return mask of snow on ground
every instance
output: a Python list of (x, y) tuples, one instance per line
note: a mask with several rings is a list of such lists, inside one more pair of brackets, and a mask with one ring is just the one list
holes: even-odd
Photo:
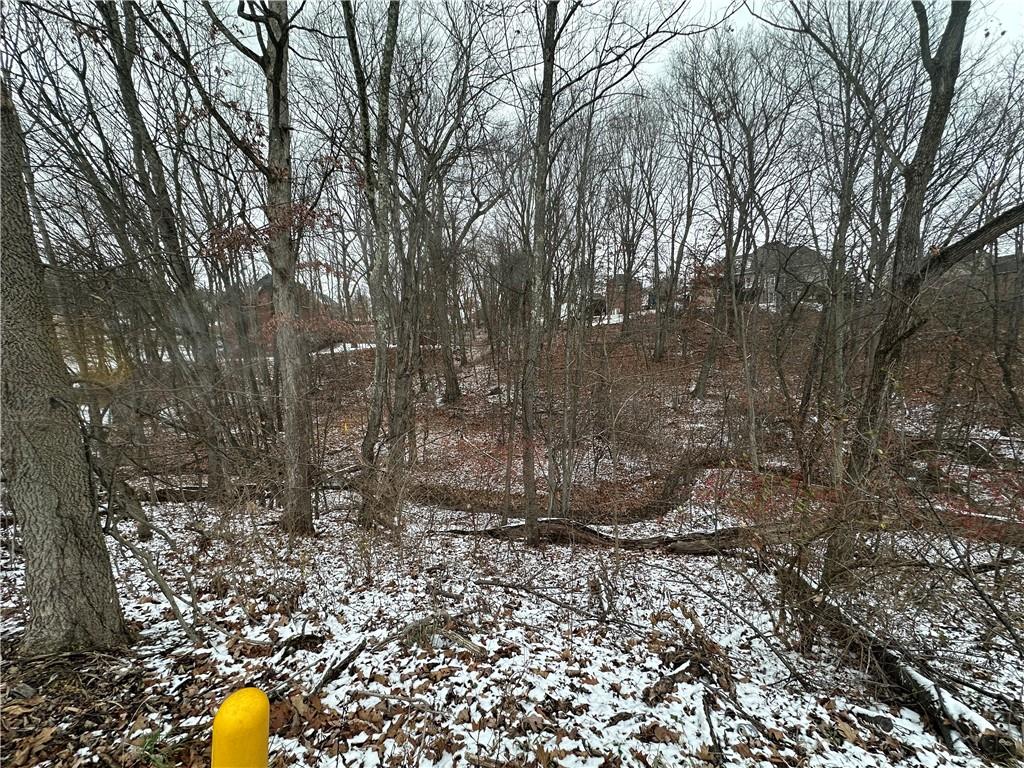
[[(1024, 435), (1009, 433), (1005, 428), (999, 429), (983, 424), (972, 424), (965, 430), (961, 428), (952, 430), (953, 434), (946, 436), (958, 439), (963, 443), (986, 453), (992, 457), (1018, 463), (1024, 460)], [(916, 403), (912, 405), (905, 404), (902, 411), (898, 410), (894, 415), (894, 422), (908, 435), (916, 437), (930, 437), (934, 431), (939, 408), (933, 403)], [(966, 410), (962, 404), (955, 403), (953, 409)], [(968, 407), (967, 414), (971, 415)]]
[[(343, 342), (314, 351), (313, 355), (321, 355), (340, 354), (364, 350), (375, 349), (376, 344), (370, 343), (356, 343)], [(395, 348), (393, 344), (388, 348)]]
[[(86, 735), (128, 753), (158, 747), (171, 755), (177, 742), (206, 736), (216, 703), (238, 687), (257, 684), (272, 695), (272, 754), (280, 765), (351, 766), (559, 765), (564, 766), (696, 766), (714, 763), (741, 766), (980, 766), (977, 758), (951, 754), (910, 710), (873, 698), (865, 678), (826, 641), (806, 656), (791, 650), (776, 626), (774, 579), (743, 559), (679, 557), (556, 546), (532, 549), (513, 543), (439, 533), (446, 529), (495, 523), (483, 516), (416, 507), (405, 513), (405, 533), (359, 531), (352, 523), (352, 499), (338, 493), (318, 521), (318, 538), (292, 541), (275, 531), (265, 510), (253, 508), (223, 518), (202, 506), (164, 505), (149, 510), (155, 522), (180, 544), (174, 552), (158, 537), (146, 545), (176, 592), (187, 595), (189, 575), (205, 619), (204, 641), (192, 643), (130, 553), (111, 545), (127, 618), (141, 627), (139, 641), (123, 664), (143, 667), (150, 701), (125, 734), (98, 729)], [(602, 530), (629, 537), (735, 523), (707, 507), (652, 521)], [(21, 562), (3, 555), (3, 634), (20, 632)], [(986, 684), (1015, 697), (1024, 693), (1021, 669), (992, 667)], [(348, 668), (331, 676), (331, 667), (365, 643)], [(948, 628), (970, 646), (975, 627)], [(90, 764), (89, 747), (80, 747), (81, 764)]]

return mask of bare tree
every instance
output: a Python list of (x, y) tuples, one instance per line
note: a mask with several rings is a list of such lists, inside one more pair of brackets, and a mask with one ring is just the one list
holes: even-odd
[(342, 4), (345, 29), (355, 81), (358, 110), (358, 153), (360, 160), (361, 186), (365, 195), (372, 231), (372, 251), (368, 271), (368, 279), (375, 338), (375, 357), (367, 424), (361, 447), (361, 456), (367, 472), (361, 516), (363, 523), (368, 526), (375, 518), (379, 495), (372, 492), (373, 483), (391, 484), (392, 478), (386, 473), (380, 476), (374, 476), (377, 459), (377, 444), (384, 421), (384, 411), (388, 393), (388, 344), (390, 327), (386, 287), (391, 248), (391, 229), (394, 205), (391, 152), (390, 103), (393, 67), (397, 40), (400, 3), (389, 2), (384, 47), (379, 69), (375, 124), (371, 122), (371, 108), (367, 73), (357, 35), (355, 15), (351, 1)]
[(22, 532), (26, 557), (25, 590), (29, 605), (29, 621), (21, 646), (28, 655), (108, 647), (128, 641), (107, 551), (99, 525), (90, 465), (69, 382), (43, 286), (43, 271), (35, 242), (22, 170), (25, 154), (17, 116), (6, 80), (0, 82), (2, 105), (3, 264), (2, 279), (3, 375), (3, 460), (10, 495)]
[[(914, 316), (914, 308), (926, 281), (937, 277), (996, 238), (1024, 222), (1024, 204), (1011, 207), (969, 235), (945, 247), (934, 247), (923, 254), (921, 226), (926, 199), (935, 171), (943, 136), (953, 105), (955, 88), (960, 71), (963, 39), (971, 3), (954, 1), (938, 44), (933, 51), (928, 13), (922, 1), (913, 4), (918, 30), (919, 54), (929, 82), (929, 102), (912, 158), (906, 163), (896, 162), (904, 181), (903, 201), (898, 216), (892, 250), (891, 289), (869, 360), (867, 381), (860, 400), (846, 471), (848, 486), (854, 495), (866, 492), (864, 487), (878, 460), (878, 439), (886, 424), (890, 390), (907, 339), (921, 326)], [(854, 534), (847, 525), (830, 538), (823, 584), (830, 585), (842, 578), (854, 554)], [(827, 41), (823, 40), (793, 3), (802, 31), (812, 37), (856, 87), (861, 84), (852, 78)], [(852, 509), (859, 506), (855, 500), (850, 501)]]
[(299, 308), (295, 273), (298, 254), (297, 214), (293, 190), (292, 139), (289, 93), (289, 50), (291, 34), (302, 5), (290, 13), (287, 0), (239, 6), (239, 16), (253, 25), (259, 47), (254, 51), (229, 28), (208, 2), (203, 5), (211, 25), (230, 42), (236, 51), (258, 67), (265, 85), (267, 116), (267, 150), (264, 158), (251, 140), (235, 130), (207, 87), (196, 66), (192, 50), (179, 22), (167, 7), (159, 7), (161, 22), (140, 14), (149, 29), (183, 70), (187, 82), (199, 92), (203, 105), (263, 178), (266, 194), (264, 213), (266, 218), (265, 249), (272, 276), (276, 350), (284, 440), (285, 475), (283, 527), (289, 532), (309, 534), (313, 531), (312, 497), (310, 490), (311, 454), (311, 418), (308, 400), (308, 354), (298, 329)]

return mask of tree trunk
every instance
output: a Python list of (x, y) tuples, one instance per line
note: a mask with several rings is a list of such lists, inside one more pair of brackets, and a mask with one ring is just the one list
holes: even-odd
[[(887, 409), (892, 382), (902, 359), (902, 348), (911, 326), (912, 310), (921, 291), (923, 280), (918, 268), (921, 261), (922, 222), (926, 195), (953, 100), (954, 86), (959, 73), (961, 48), (970, 2), (954, 2), (935, 57), (931, 53), (926, 12), (922, 3), (914, 2), (914, 8), (918, 18), (921, 42), (921, 55), (931, 83), (930, 102), (913, 159), (904, 169), (905, 193), (895, 238), (893, 273), (894, 285), (869, 364), (867, 383), (862, 397), (846, 470), (850, 510), (861, 507), (860, 499), (866, 491), (864, 485), (876, 464), (878, 440), (887, 420)], [(835, 534), (829, 539), (822, 585), (827, 589), (843, 578), (856, 547), (850, 520), (843, 520)]]
[(342, 4), (347, 40), (356, 81), (360, 124), (363, 184), (373, 228), (372, 257), (367, 279), (375, 338), (375, 353), (366, 431), (361, 444), (361, 457), (366, 469), (363, 485), (363, 497), (359, 517), (361, 525), (370, 526), (376, 517), (376, 493), (371, 489), (378, 484), (376, 447), (383, 421), (388, 389), (388, 304), (385, 285), (391, 251), (390, 230), (392, 225), (393, 191), (388, 157), (391, 141), (389, 134), (389, 101), (400, 8), (398, 1), (389, 3), (386, 35), (380, 67), (375, 144), (371, 142), (371, 126), (367, 80), (357, 39), (353, 4), (347, 1)]
[(416, 263), (418, 259), (418, 247), (409, 241), (400, 253), (401, 263), (401, 283), (395, 322), (397, 341), (395, 357), (395, 384), (390, 433), (393, 451), (395, 455), (389, 463), (395, 469), (414, 461), (415, 455), (415, 399), (414, 386), (418, 341), (418, 322)]
[(708, 346), (704, 355), (700, 372), (692, 393), (693, 398), (703, 400), (707, 395), (707, 388), (716, 363), (720, 337), (727, 333), (728, 321), (728, 309), (733, 288), (731, 284), (731, 265), (727, 259), (725, 273), (720, 280), (717, 286)]
[(549, 163), (553, 102), (553, 75), (556, 43), (557, 1), (547, 2), (542, 54), (543, 58), (543, 78), (535, 149), (533, 233), (525, 312), (527, 342), (523, 370), (522, 428), (523, 436), (523, 477), (527, 541), (532, 544), (538, 541), (537, 522), (538, 516), (535, 469), (536, 413), (535, 409), (538, 392), (538, 361), (540, 350), (541, 309), (544, 291), (544, 271), (547, 247), (546, 227), (548, 168)]
[(2, 277), (2, 343), (3, 462), (11, 499), (21, 526), (26, 560), (25, 589), (30, 616), (20, 649), (32, 655), (115, 646), (128, 640), (105, 544), (99, 527), (85, 443), (79, 427), (71, 389), (44, 290), (43, 273), (32, 230), (22, 170), (24, 151), (16, 113), (5, 81), (2, 88), (2, 238), (4, 250)]
[(293, 238), (291, 133), (288, 91), (288, 31), (279, 21), (288, 17), (287, 1), (275, 5), (276, 16), (270, 16), (265, 68), (269, 129), (266, 215), (270, 226), (266, 250), (272, 271), (273, 303), (275, 326), (276, 353), (278, 357), (282, 422), (285, 444), (285, 482), (283, 528), (290, 533), (313, 534), (312, 502), (309, 481), (311, 450), (311, 418), (308, 399), (307, 372), (307, 352), (298, 326), (299, 305), (295, 272), (297, 255)]
[[(138, 49), (135, 12), (131, 3), (124, 6), (124, 34), (121, 28), (117, 3), (102, 3), (98, 6), (111, 44), (119, 92), (131, 134), (133, 159), (138, 178), (161, 251), (163, 266), (168, 272), (172, 290), (179, 306), (185, 338), (193, 354), (200, 403), (196, 411), (204, 416), (199, 426), (206, 442), (208, 482), (215, 495), (226, 492), (228, 481), (219, 426), (214, 415), (219, 398), (216, 385), (219, 375), (215, 346), (205, 309), (196, 290), (195, 277), (179, 237), (178, 226), (162, 162), (144, 119), (133, 79), (133, 68)], [(176, 343), (173, 332), (171, 343)]]
[[(440, 349), (444, 382), (443, 403), (454, 403), (462, 396), (455, 364), (452, 325), (449, 313), (449, 298), (452, 293), (449, 283), (452, 271), (445, 257), (442, 229), (438, 222), (432, 226), (430, 247), (431, 277), (433, 285), (433, 312), (438, 344)], [(443, 186), (439, 182), (435, 191), (435, 201), (434, 214), (439, 220), (443, 210)], [(455, 295), (457, 307), (457, 289)]]

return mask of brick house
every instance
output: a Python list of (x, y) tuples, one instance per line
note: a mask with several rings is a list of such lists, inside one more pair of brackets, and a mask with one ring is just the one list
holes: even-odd
[[(222, 297), (222, 324), (225, 330), (225, 340), (230, 345), (235, 345), (238, 334), (245, 334), (265, 350), (273, 350), (275, 331), (274, 291), (272, 277), (269, 273), (250, 286), (240, 287)], [(353, 341), (353, 324), (345, 321), (343, 309), (334, 301), (297, 282), (296, 287), (299, 300), (299, 328), (310, 351), (345, 341)]]
[(639, 312), (643, 308), (644, 294), (642, 282), (634, 277), (621, 274), (616, 274), (606, 280), (605, 306), (606, 312), (623, 314), (627, 301), (631, 313)]

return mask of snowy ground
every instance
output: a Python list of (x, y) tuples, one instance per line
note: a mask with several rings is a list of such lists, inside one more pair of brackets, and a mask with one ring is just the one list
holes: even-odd
[[(178, 545), (174, 552), (158, 537), (146, 544), (176, 593), (188, 595), (190, 579), (205, 619), (201, 642), (191, 641), (131, 554), (111, 544), (127, 618), (140, 628), (139, 642), (125, 658), (106, 657), (105, 675), (140, 674), (147, 696), (119, 730), (67, 710), (52, 727), (50, 746), (19, 764), (81, 764), (170, 765), (203, 759), (211, 715), (225, 695), (244, 685), (258, 685), (272, 694), (272, 756), (278, 765), (359, 766), (551, 765), (568, 766), (905, 766), (982, 765), (975, 757), (951, 754), (912, 711), (882, 699), (853, 661), (822, 639), (806, 654), (789, 649), (791, 638), (778, 629), (774, 578), (742, 558), (697, 558), (550, 546), (538, 549), (472, 537), (441, 535), (445, 528), (489, 525), (483, 517), (416, 507), (406, 514), (404, 534), (360, 532), (352, 523), (350, 499), (338, 494), (318, 522), (319, 538), (292, 542), (275, 531), (265, 510), (253, 508), (221, 520), (203, 506), (165, 505), (149, 512)], [(1024, 697), (1024, 674), (1004, 646), (980, 639), (985, 628), (938, 613), (935, 652), (971, 649), (961, 675), (987, 669), (984, 684), (1017, 701)], [(701, 508), (614, 530), (624, 536), (690, 529), (704, 530), (734, 522)], [(3, 555), (3, 635), (9, 639), (20, 631), (20, 559)], [(22, 709), (41, 706), (47, 691), (42, 688), (20, 699)], [(919, 604), (900, 605), (927, 626), (932, 619)], [(331, 679), (331, 667), (363, 645), (349, 666)], [(18, 750), (18, 735), (4, 725), (9, 749)], [(12, 694), (5, 688), (5, 720)]]

